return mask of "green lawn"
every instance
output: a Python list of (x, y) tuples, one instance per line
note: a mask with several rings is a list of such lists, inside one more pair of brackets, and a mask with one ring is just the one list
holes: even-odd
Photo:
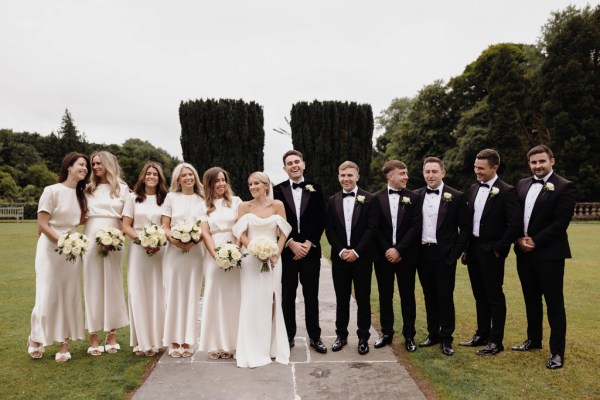
[(73, 359), (64, 364), (55, 363), (53, 356), (58, 351), (58, 345), (48, 346), (42, 360), (32, 360), (26, 352), (26, 343), (30, 328), (30, 318), (35, 296), (35, 280), (34, 263), (37, 225), (33, 222), (18, 223), (0, 222), (0, 338), (0, 398), (30, 399), (41, 398), (88, 399), (107, 399), (124, 398), (127, 392), (141, 385), (141, 378), (147, 366), (153, 362), (153, 358), (134, 356), (129, 345), (129, 327), (119, 329), (118, 335), (123, 351), (115, 354), (92, 357), (86, 354), (88, 345), (87, 341), (75, 341), (69, 345)]
[[(516, 270), (514, 253), (507, 259), (504, 289), (507, 302), (507, 319), (504, 343), (506, 350), (497, 356), (485, 357), (476, 356), (473, 349), (457, 346), (458, 341), (469, 339), (476, 329), (475, 306), (466, 267), (458, 263), (456, 279), (455, 300), (456, 311), (455, 354), (452, 358), (442, 355), (438, 347), (419, 349), (414, 353), (406, 353), (401, 336), (395, 339), (394, 348), (397, 355), (411, 365), (411, 372), (426, 391), (442, 399), (600, 399), (600, 383), (598, 372), (600, 368), (600, 343), (598, 330), (600, 326), (600, 263), (598, 259), (600, 224), (580, 223), (570, 225), (569, 232), (573, 258), (567, 261), (564, 290), (567, 316), (567, 343), (564, 369), (551, 371), (544, 367), (549, 353), (548, 344), (549, 328), (545, 317), (543, 350), (526, 353), (512, 352), (509, 347), (520, 343), (526, 338), (526, 317), (520, 284)], [(417, 282), (417, 343), (427, 337), (424, 303), (420, 284)], [(374, 321), (378, 320), (377, 282), (373, 276), (372, 299)], [(401, 317), (396, 289), (395, 304), (395, 332), (401, 332)]]

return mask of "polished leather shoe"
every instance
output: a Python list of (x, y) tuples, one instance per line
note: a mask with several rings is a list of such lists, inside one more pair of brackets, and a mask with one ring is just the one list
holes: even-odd
[(495, 355), (503, 351), (504, 349), (503, 345), (494, 343), (493, 342), (489, 342), (484, 348), (477, 351), (476, 354), (479, 355), (484, 356)]
[(483, 346), (487, 344), (488, 340), (476, 334), (472, 337), (472, 339), (468, 341), (459, 342), (460, 347), (461, 346), (472, 347)]
[(444, 355), (451, 356), (454, 354), (454, 350), (451, 343), (447, 342), (442, 342), (441, 347), (442, 352)]
[(293, 338), (289, 339), (288, 340), (289, 344), (289, 348), (292, 349), (295, 345), (295, 339)]
[(548, 360), (546, 365), (548, 369), (558, 369), (562, 368), (564, 363), (564, 359), (561, 355), (557, 354), (553, 354)]
[(537, 343), (533, 343), (531, 340), (527, 339), (522, 344), (515, 346), (511, 347), (511, 350), (516, 351), (528, 351), (536, 349), (542, 349), (542, 345)]
[(376, 349), (381, 348), (387, 345), (392, 344), (393, 340), (393, 335), (388, 335), (384, 334), (381, 336), (375, 341), (374, 346)]
[(332, 351), (335, 352), (340, 351), (346, 344), (347, 346), (347, 339), (344, 339), (338, 336), (334, 342), (332, 346)]
[(369, 351), (369, 347), (368, 340), (364, 339), (359, 339), (358, 348), (358, 352), (360, 355), (364, 355), (368, 353)]
[(314, 348), (316, 352), (323, 354), (327, 353), (327, 349), (320, 338), (318, 338), (314, 340), (312, 339), (310, 339), (310, 343), (309, 341), (310, 346)]
[(429, 335), (423, 342), (419, 343), (418, 347), (430, 347), (440, 343), (439, 339), (432, 339)]
[(417, 348), (417, 347), (414, 341), (414, 338), (406, 338), (405, 341), (405, 347), (408, 352), (415, 352)]

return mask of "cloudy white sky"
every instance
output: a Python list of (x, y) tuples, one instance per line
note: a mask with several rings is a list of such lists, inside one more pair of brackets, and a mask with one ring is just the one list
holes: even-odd
[(120, 143), (131, 137), (147, 140), (181, 158), (178, 108), (181, 100), (208, 98), (231, 98), (257, 102), (264, 107), (266, 140), (265, 169), (276, 174), (274, 181), (282, 177), (280, 155), (291, 146), (291, 138), (273, 132), (273, 128), (287, 128), (285, 121), (294, 102), (305, 100), (345, 100), (371, 104), (376, 116), (396, 97), (414, 96), (424, 85), (457, 75), (489, 45), (504, 42), (535, 43), (552, 11), (564, 9), (567, 5), (586, 6), (586, 1), (550, 0), (424, 0), (411, 2), (400, 0), (305, 0), (301, 1), (269, 0), (171, 1), (139, 0), (22, 0), (0, 2), (0, 128), (48, 134), (58, 129), (65, 107), (70, 110), (77, 126), (91, 142)]

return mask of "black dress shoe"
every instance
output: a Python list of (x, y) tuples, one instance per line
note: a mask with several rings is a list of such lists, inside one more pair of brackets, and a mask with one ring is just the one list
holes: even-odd
[(441, 342), (440, 341), (439, 339), (432, 339), (429, 335), (423, 342), (419, 343), (418, 347), (428, 347), (433, 346)]
[(392, 344), (393, 340), (393, 335), (388, 335), (384, 334), (381, 336), (375, 341), (374, 346), (376, 349), (381, 348), (387, 345)]
[(468, 341), (459, 342), (460, 347), (461, 346), (472, 347), (483, 346), (487, 344), (488, 340), (476, 334), (472, 337), (472, 339)]
[(406, 338), (405, 341), (405, 347), (408, 352), (415, 352), (417, 348), (417, 347), (414, 341), (414, 338)]
[(332, 346), (332, 351), (335, 352), (340, 351), (346, 344), (347, 346), (347, 339), (344, 339), (338, 336), (334, 342)]
[(364, 339), (359, 339), (358, 348), (358, 352), (360, 355), (364, 355), (368, 353), (369, 351), (369, 347), (368, 340)]
[(562, 368), (564, 363), (564, 359), (561, 355), (557, 354), (553, 354), (548, 360), (546, 365), (548, 369), (558, 369)]
[(476, 354), (479, 355), (484, 356), (495, 355), (503, 351), (504, 349), (503, 345), (494, 343), (493, 342), (489, 342), (484, 348), (477, 351)]
[(515, 346), (514, 345), (511, 349), (514, 351), (528, 351), (536, 349), (541, 349), (542, 345), (537, 343), (533, 343), (531, 340), (527, 339), (522, 344)]
[(289, 344), (289, 348), (292, 349), (295, 345), (295, 339), (293, 338), (289, 339), (288, 340)]
[(323, 354), (327, 353), (327, 349), (320, 338), (316, 338), (318, 339), (310, 339), (310, 343), (309, 341), (310, 346), (314, 348), (316, 352)]
[(454, 354), (454, 350), (451, 343), (447, 342), (442, 342), (441, 347), (442, 352), (444, 355), (451, 356)]

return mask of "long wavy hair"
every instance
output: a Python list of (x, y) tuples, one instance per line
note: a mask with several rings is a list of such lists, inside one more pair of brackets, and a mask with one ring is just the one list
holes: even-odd
[(228, 173), (220, 167), (212, 167), (203, 173), (203, 184), (205, 191), (206, 214), (209, 215), (216, 209), (214, 202), (216, 198), (215, 187), (219, 174), (219, 173), (223, 173), (226, 184), (226, 188), (223, 201), (226, 207), (231, 207), (232, 205), (233, 192), (230, 185), (230, 179)]
[[(94, 157), (98, 156), (102, 164), (106, 171), (106, 177), (109, 183), (110, 189), (111, 197), (115, 198), (120, 196), (120, 185), (127, 185), (122, 177), (122, 171), (117, 159), (113, 154), (107, 151), (98, 151), (91, 154), (90, 160), (93, 162)], [(91, 194), (96, 190), (100, 182), (100, 178), (91, 173), (89, 184), (86, 189), (86, 193)]]
[(249, 180), (254, 177), (267, 186), (266, 197), (270, 199), (274, 199), (273, 194), (272, 185), (271, 181), (269, 177), (265, 172), (257, 171), (251, 174), (248, 179)]
[(143, 167), (140, 173), (137, 181), (132, 191), (137, 195), (135, 200), (138, 204), (144, 202), (146, 198), (146, 189), (145, 178), (149, 168), (154, 168), (158, 173), (158, 184), (156, 190), (156, 201), (159, 206), (163, 203), (167, 193), (166, 180), (162, 169), (159, 163), (152, 161), (148, 161)]
[(182, 192), (182, 186), (178, 181), (184, 168), (187, 168), (191, 170), (193, 174), (195, 179), (194, 188), (194, 192), (204, 199), (204, 190), (197, 171), (191, 164), (183, 162), (177, 165), (174, 170), (172, 174), (171, 185), (169, 189), (170, 192)]
[(61, 164), (61, 168), (59, 177), (58, 182), (61, 183), (67, 180), (69, 173), (68, 169), (73, 166), (78, 159), (81, 158), (85, 159), (87, 168), (87, 173), (84, 179), (78, 182), (76, 186), (76, 194), (80, 209), (83, 216), (87, 213), (87, 201), (84, 192), (89, 178), (91, 173), (91, 166), (89, 158), (85, 155), (77, 152), (69, 152), (63, 159)]

